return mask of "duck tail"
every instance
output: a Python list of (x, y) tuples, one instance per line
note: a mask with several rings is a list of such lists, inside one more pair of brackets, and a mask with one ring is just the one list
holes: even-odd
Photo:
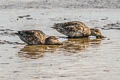
[(56, 29), (56, 27), (52, 27), (50, 28)]
[(16, 32), (12, 34), (19, 35), (19, 32)]
[(23, 31), (18, 31), (14, 33), (14, 34), (19, 36), (24, 34), (21, 32)]
[(56, 23), (50, 28), (56, 29), (57, 25), (57, 23)]

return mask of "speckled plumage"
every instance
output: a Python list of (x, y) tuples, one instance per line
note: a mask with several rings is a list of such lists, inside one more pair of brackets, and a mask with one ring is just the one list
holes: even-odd
[[(99, 29), (94, 29), (91, 31), (92, 30), (83, 23), (84, 22), (76, 21), (70, 21), (72, 22), (58, 23), (53, 25), (55, 26), (51, 27), (57, 30), (57, 31), (69, 37), (70, 38), (78, 38), (92, 36), (90, 35), (95, 36), (101, 36), (101, 32), (99, 31), (100, 32), (95, 32), (95, 34), (94, 34), (94, 30), (95, 31)], [(91, 34), (93, 34), (95, 35), (93, 35)]]
[[(42, 31), (38, 30), (24, 30), (22, 31), (18, 31), (17, 35), (21, 38), (20, 39), (29, 45), (44, 45), (42, 44), (51, 45), (55, 45), (60, 44), (59, 40), (54, 36), (50, 36), (47, 38), (46, 37), (46, 36)], [(55, 38), (53, 39), (52, 37), (53, 37)]]

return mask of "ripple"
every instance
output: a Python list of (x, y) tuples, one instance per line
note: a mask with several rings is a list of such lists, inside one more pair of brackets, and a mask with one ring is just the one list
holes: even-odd
[(15, 32), (17, 32), (11, 29), (0, 29), (0, 35), (7, 36), (15, 36), (16, 35)]
[(101, 29), (108, 30), (113, 29), (120, 30), (120, 23), (118, 22), (115, 23), (107, 24)]
[(24, 45), (24, 43), (15, 42), (11, 42), (6, 40), (0, 40), (0, 44), (7, 44), (18, 45), (16, 44), (20, 45)]
[(20, 50), (18, 54), (20, 56), (18, 57), (23, 57), (33, 59), (37, 59), (43, 57), (44, 57), (44, 56), (46, 52), (49, 53), (47, 52), (54, 53), (55, 52), (58, 47), (59, 49), (59, 45), (51, 45), (53, 46), (49, 45), (30, 45), (32, 46), (27, 45), (25, 46)]

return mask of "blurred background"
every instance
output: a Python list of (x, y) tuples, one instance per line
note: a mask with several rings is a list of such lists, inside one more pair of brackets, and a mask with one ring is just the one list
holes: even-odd
[(54, 8), (52, 7), (56, 8), (54, 7), (70, 8), (120, 8), (120, 0), (0, 0), (0, 8)]

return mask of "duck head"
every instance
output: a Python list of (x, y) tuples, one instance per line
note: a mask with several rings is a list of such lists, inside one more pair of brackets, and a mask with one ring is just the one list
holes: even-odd
[(96, 36), (96, 38), (105, 38), (101, 33), (101, 31), (100, 30), (95, 28), (91, 28), (90, 30), (91, 32), (91, 36)]
[(57, 37), (53, 36), (48, 36), (50, 37), (46, 38), (45, 43), (47, 45), (61, 45), (63, 44), (59, 41)]

